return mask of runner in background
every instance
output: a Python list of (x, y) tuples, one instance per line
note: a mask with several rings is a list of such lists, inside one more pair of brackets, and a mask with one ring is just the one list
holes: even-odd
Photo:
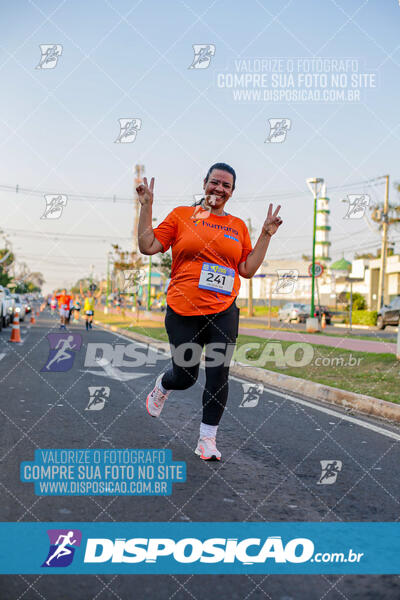
[(57, 303), (56, 292), (54, 292), (52, 298), (51, 296), (50, 304), (51, 314), (52, 312), (53, 314), (57, 307)]
[[(205, 460), (220, 460), (221, 454), (216, 446), (217, 429), (227, 403), (228, 389), (229, 365), (238, 334), (239, 320), (239, 310), (235, 303), (240, 287), (240, 276), (249, 279), (255, 274), (263, 261), (272, 236), (283, 222), (278, 215), (280, 205), (274, 212), (271, 203), (257, 243), (253, 249), (247, 227), (243, 220), (228, 213), (224, 209), (235, 188), (236, 174), (232, 167), (224, 163), (215, 163), (209, 170), (203, 182), (204, 196), (199, 211), (185, 205), (175, 208), (156, 229), (152, 229), (152, 212), (154, 177), (148, 186), (147, 178), (136, 188), (141, 206), (138, 233), (139, 250), (147, 256), (172, 249), (171, 279), (168, 286), (165, 324), (171, 347), (172, 368), (158, 377), (154, 388), (147, 398), (146, 407), (151, 416), (159, 417), (169, 393), (173, 390), (186, 390), (197, 381), (202, 350), (205, 345), (205, 361), (206, 381), (203, 393), (203, 412), (199, 438), (195, 453)], [(179, 350), (185, 346), (185, 361)]]
[(81, 308), (81, 303), (79, 294), (75, 294), (74, 299), (73, 307), (74, 315), (74, 321), (78, 322), (79, 320), (79, 316)]
[(102, 292), (102, 285), (101, 283), (100, 288), (95, 295), (90, 289), (85, 293), (83, 292), (82, 283), (80, 283), (80, 292), (83, 299), (83, 313), (85, 320), (86, 326), (86, 330), (92, 329), (92, 325), (94, 314), (95, 306), (95, 302), (97, 298), (99, 298)]
[(72, 293), (69, 296), (68, 315), (66, 319), (66, 323), (69, 324), (73, 310), (74, 301), (74, 297)]
[(69, 310), (70, 296), (64, 288), (60, 294), (56, 295), (56, 299), (57, 299), (60, 317), (60, 329), (66, 329), (66, 321), (69, 314)]

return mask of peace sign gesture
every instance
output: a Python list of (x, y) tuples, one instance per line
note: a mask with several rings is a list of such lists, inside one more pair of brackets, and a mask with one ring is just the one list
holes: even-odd
[(281, 205), (279, 205), (274, 212), (272, 212), (273, 208), (272, 204), (269, 205), (268, 213), (267, 217), (263, 225), (262, 230), (265, 233), (271, 236), (276, 233), (276, 232), (279, 227), (283, 222), (281, 218), (278, 215)]
[(153, 200), (154, 177), (152, 177), (150, 182), (150, 186), (148, 186), (148, 182), (146, 177), (144, 177), (142, 182), (136, 189), (141, 206), (148, 205), (152, 206)]

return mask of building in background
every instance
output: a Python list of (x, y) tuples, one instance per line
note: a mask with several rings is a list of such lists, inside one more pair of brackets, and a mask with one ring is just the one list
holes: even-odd
[[(309, 274), (310, 261), (301, 260), (271, 260), (264, 262), (253, 279), (253, 301), (255, 305), (268, 305), (271, 296), (271, 306), (281, 306), (287, 302), (298, 302), (310, 305), (311, 295), (311, 278)], [(337, 297), (343, 292), (350, 292), (350, 284), (349, 277), (356, 278), (352, 284), (353, 293), (359, 293), (364, 296), (369, 310), (377, 310), (377, 305), (380, 259), (356, 259), (350, 262), (343, 257), (329, 265), (325, 264), (322, 276), (316, 279), (315, 302), (318, 303), (318, 292), (320, 304), (335, 307), (337, 303)], [(389, 304), (392, 299), (400, 294), (400, 254), (387, 257), (384, 304)], [(240, 306), (247, 304), (249, 280), (241, 278), (241, 287), (238, 298)], [(297, 276), (293, 286), (279, 287), (278, 281), (282, 278), (282, 272), (288, 273), (289, 277)]]

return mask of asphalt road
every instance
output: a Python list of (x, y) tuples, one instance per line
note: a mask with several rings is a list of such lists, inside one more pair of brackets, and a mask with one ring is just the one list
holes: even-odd
[[(268, 390), (260, 394), (255, 406), (243, 406), (245, 381), (232, 378), (228, 406), (220, 426), (218, 445), (223, 457), (222, 463), (204, 463), (194, 454), (201, 415), (201, 399), (204, 371), (190, 391), (172, 393), (160, 419), (150, 419), (145, 409), (145, 399), (157, 375), (169, 365), (169, 359), (164, 358), (135, 370), (124, 367), (108, 370), (83, 367), (88, 343), (127, 344), (132, 341), (96, 327), (87, 333), (81, 324), (70, 326), (70, 332), (81, 334), (83, 344), (68, 372), (41, 372), (48, 355), (47, 333), (59, 331), (56, 319), (46, 310), (35, 325), (22, 327), (23, 344), (9, 344), (10, 327), (0, 333), (0, 406), (1, 412), (0, 449), (1, 521), (364, 521), (393, 521), (399, 519), (400, 483), (397, 475), (400, 456), (399, 430), (387, 424), (363, 418), (348, 420), (337, 410), (332, 414), (319, 404), (297, 402), (295, 398)], [(0, 600), (109, 600), (192, 598), (296, 600), (391, 599), (400, 598), (400, 578), (395, 576), (282, 576), (227, 576), (92, 576), (0, 576)], [(34, 495), (33, 484), (19, 481), (20, 461), (32, 460), (37, 448), (170, 448), (175, 460), (186, 461), (187, 483), (174, 484), (171, 497), (41, 497)], [(319, 485), (321, 460), (342, 460), (342, 469), (333, 485)], [(109, 386), (110, 396), (102, 410), (87, 411), (90, 386)]]

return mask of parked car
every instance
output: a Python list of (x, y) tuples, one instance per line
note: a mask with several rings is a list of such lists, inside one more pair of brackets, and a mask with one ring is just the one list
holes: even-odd
[(13, 298), (15, 303), (14, 310), (14, 314), (18, 315), (20, 322), (24, 321), (26, 315), (25, 306), (23, 299), (17, 294), (13, 294), (12, 297)]
[(9, 289), (5, 287), (0, 285), (0, 297), (2, 305), (2, 326), (6, 327), (10, 324), (13, 318), (14, 312), (14, 300), (12, 297)]
[(31, 312), (32, 310), (32, 302), (27, 294), (23, 296), (21, 296), (22, 303), (24, 304), (26, 314)]
[(389, 305), (385, 305), (378, 311), (377, 320), (377, 327), (380, 329), (384, 329), (388, 325), (399, 325), (400, 309), (400, 296), (398, 296), (393, 299)]
[[(331, 322), (332, 315), (331, 313), (326, 306), (322, 306), (316, 305), (314, 307), (314, 315), (319, 318), (324, 314), (325, 314), (326, 324), (330, 326)], [(311, 305), (307, 304), (308, 305), (305, 305), (307, 313), (307, 317), (310, 316), (311, 310)]]
[(303, 319), (305, 314), (305, 305), (300, 303), (289, 302), (279, 309), (278, 313), (278, 317), (279, 321), (286, 321), (290, 323), (292, 321), (301, 322), (300, 318)]

